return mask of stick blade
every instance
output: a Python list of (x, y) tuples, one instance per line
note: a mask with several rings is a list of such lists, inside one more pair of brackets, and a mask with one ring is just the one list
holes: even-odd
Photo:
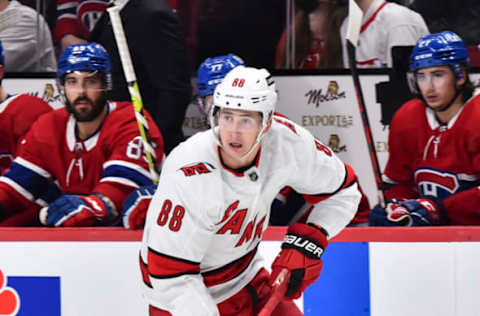
[(356, 47), (358, 40), (360, 32), (363, 15), (362, 11), (355, 1), (356, 0), (349, 0), (349, 10), (347, 26), (347, 33), (346, 37), (347, 41), (351, 43), (355, 47)]

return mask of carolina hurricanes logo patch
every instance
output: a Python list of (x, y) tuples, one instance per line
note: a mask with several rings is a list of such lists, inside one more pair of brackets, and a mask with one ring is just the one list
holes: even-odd
[(188, 177), (191, 176), (198, 174), (202, 174), (209, 173), (215, 168), (214, 166), (207, 162), (200, 162), (192, 164), (180, 168), (179, 170), (183, 171), (184, 175)]
[(420, 168), (415, 173), (415, 182), (418, 188), (421, 195), (426, 195), (435, 196), (441, 198), (445, 198), (457, 192), (460, 187), (458, 178), (456, 174), (443, 171), (439, 171), (434, 169)]

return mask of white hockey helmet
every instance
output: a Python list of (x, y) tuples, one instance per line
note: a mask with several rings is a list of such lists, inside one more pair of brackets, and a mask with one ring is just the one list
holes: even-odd
[(273, 79), (269, 72), (265, 69), (258, 69), (250, 67), (241, 66), (237, 66), (226, 75), (221, 84), (217, 86), (214, 92), (213, 105), (210, 114), (211, 126), (215, 126), (214, 118), (219, 108), (227, 108), (237, 110), (243, 110), (260, 112), (262, 115), (262, 123), (265, 130), (272, 118), (277, 100), (277, 94), (275, 91), (275, 84)]
[(210, 110), (210, 124), (215, 135), (219, 145), (222, 146), (217, 125), (217, 113), (219, 109), (226, 108), (236, 110), (256, 111), (260, 113), (262, 117), (262, 128), (258, 134), (255, 142), (252, 147), (245, 156), (252, 152), (257, 144), (259, 144), (269, 127), (274, 113), (277, 100), (277, 94), (275, 91), (275, 84), (273, 79), (269, 72), (265, 69), (258, 69), (250, 67), (238, 66), (228, 73), (220, 84), (215, 88), (213, 99), (213, 104)]

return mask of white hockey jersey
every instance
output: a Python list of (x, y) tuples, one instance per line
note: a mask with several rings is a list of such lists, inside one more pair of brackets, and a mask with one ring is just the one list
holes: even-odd
[(285, 118), (275, 116), (272, 126), (263, 139), (254, 166), (241, 173), (230, 169), (222, 163), (216, 139), (211, 130), (198, 133), (172, 151), (165, 161), (158, 187), (149, 208), (143, 237), (140, 262), (145, 288), (145, 296), (150, 304), (178, 316), (205, 315), (218, 315), (217, 304), (231, 297), (249, 283), (264, 264), (257, 247), (268, 224), (270, 205), (279, 191), (287, 185), (304, 194), (308, 202), (316, 204), (307, 221), (321, 225), (332, 237), (345, 227), (353, 217), (361, 197), (355, 182), (353, 170), (338, 159), (332, 151), (315, 139), (307, 130)]
[[(363, 17), (362, 24), (356, 50), (356, 63), (358, 68), (375, 68), (392, 67), (391, 47), (395, 46), (406, 46), (415, 45), (418, 39), (423, 36), (429, 34), (428, 28), (422, 16), (414, 11), (404, 6), (382, 0), (374, 0)], [(343, 22), (340, 31), (343, 53), (344, 68), (349, 68), (348, 57), (346, 45), (346, 37), (348, 21), (348, 16)]]

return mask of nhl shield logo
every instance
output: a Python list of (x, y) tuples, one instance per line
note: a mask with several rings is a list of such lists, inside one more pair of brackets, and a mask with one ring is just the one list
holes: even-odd
[(255, 171), (251, 171), (253, 172), (248, 173), (248, 175), (250, 179), (250, 180), (254, 182), (258, 180), (258, 175)]

